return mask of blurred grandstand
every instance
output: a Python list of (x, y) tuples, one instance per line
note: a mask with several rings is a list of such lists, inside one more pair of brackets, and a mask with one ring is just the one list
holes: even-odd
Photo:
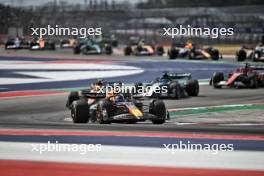
[[(172, 39), (161, 37), (161, 31), (163, 27), (176, 27), (180, 25), (190, 25), (193, 27), (233, 27), (236, 35), (227, 37), (223, 36), (213, 40), (208, 37), (191, 37), (194, 42), (198, 42), (204, 44), (219, 44), (223, 43), (227, 44), (258, 43), (264, 33), (264, 1), (260, 0), (251, 0), (253, 1), (243, 0), (239, 1), (233, 0), (226, 0), (224, 4), (217, 1), (207, 0), (196, 1), (192, 0), (188, 1), (178, 0), (150, 0), (134, 4), (129, 3), (129, 1), (85, 0), (81, 3), (72, 4), (67, 1), (58, 1), (54, 0), (40, 6), (23, 6), (0, 4), (0, 26), (0, 41), (2, 44), (7, 37), (16, 35), (29, 36), (31, 32), (30, 27), (45, 27), (48, 25), (59, 25), (63, 27), (102, 27), (104, 33), (114, 33), (121, 41), (126, 41), (129, 36), (141, 36), (149, 40), (157, 42), (168, 42)], [(190, 39), (190, 37), (182, 37), (174, 39), (184, 41)], [(57, 40), (61, 39), (53, 35), (53, 39)]]

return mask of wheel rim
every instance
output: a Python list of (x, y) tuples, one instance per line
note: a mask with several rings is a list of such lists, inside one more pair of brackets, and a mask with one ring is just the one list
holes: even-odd
[(101, 123), (102, 123), (106, 121), (108, 116), (107, 111), (105, 108), (103, 110), (102, 108), (98, 114), (97, 118), (100, 124)]

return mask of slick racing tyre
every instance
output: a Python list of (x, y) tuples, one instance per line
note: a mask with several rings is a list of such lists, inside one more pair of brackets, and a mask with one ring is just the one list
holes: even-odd
[(169, 88), (171, 93), (171, 97), (175, 99), (178, 99), (182, 97), (181, 94), (181, 88), (179, 84), (177, 83), (174, 83), (170, 84)]
[(196, 55), (195, 50), (191, 50), (189, 54), (189, 60), (195, 60), (196, 59)]
[(199, 84), (197, 80), (189, 80), (187, 83), (186, 88), (187, 89), (185, 89), (189, 97), (190, 96), (198, 96), (199, 92)]
[(179, 54), (179, 50), (178, 50), (174, 48), (170, 50), (168, 54), (169, 55), (169, 59), (176, 59), (177, 58)]
[(250, 88), (254, 89), (258, 88), (259, 84), (258, 86), (258, 79), (256, 74), (251, 74), (249, 75), (248, 76), (249, 80), (250, 78), (250, 86), (249, 84)]
[(125, 46), (124, 53), (125, 56), (130, 56), (131, 55), (133, 51), (132, 52), (132, 47), (128, 46), (126, 48)]
[(73, 49), (73, 53), (76, 54), (80, 54), (81, 51), (80, 46), (81, 45), (76, 45)]
[(71, 115), (74, 123), (88, 123), (89, 119), (89, 107), (86, 101), (84, 100), (86, 99), (81, 99), (73, 102), (73, 107), (71, 111)]
[(258, 60), (261, 56), (261, 52), (260, 51), (256, 51), (252, 53), (252, 61), (254, 62), (258, 61)]
[(164, 48), (162, 46), (158, 46), (156, 50), (156, 54), (159, 56), (163, 56), (164, 52)]
[(105, 52), (107, 55), (111, 55), (113, 52), (112, 46), (109, 45), (105, 47)]
[(56, 50), (56, 47), (54, 42), (52, 42), (48, 44), (48, 49), (51, 50)]
[(97, 119), (100, 124), (108, 124), (110, 123), (109, 118), (114, 116), (115, 110), (114, 112), (114, 107), (112, 102), (108, 100), (103, 100), (103, 101), (99, 103), (97, 111)]
[(215, 49), (213, 48), (210, 53), (212, 60), (219, 60), (220, 56), (219, 50), (217, 49)]
[(70, 108), (74, 100), (75, 101), (79, 99), (79, 97), (78, 92), (74, 91), (75, 92), (70, 92), (69, 96), (68, 94), (67, 104), (66, 102), (66, 107)]
[(111, 42), (112, 46), (114, 47), (118, 47), (118, 42), (119, 41), (115, 40)]
[(224, 74), (221, 72), (215, 72), (213, 75), (212, 80), (212, 84), (214, 87), (215, 88), (222, 88), (222, 86), (217, 84), (220, 83), (222, 81), (224, 81)]
[(241, 49), (238, 51), (237, 52), (237, 53), (236, 57), (238, 62), (241, 62), (246, 60), (247, 58), (247, 54), (245, 50)]
[(165, 123), (165, 122), (167, 115), (165, 104), (163, 101), (159, 100), (154, 100), (150, 103), (150, 107), (149, 112), (154, 115), (157, 116), (157, 119), (154, 120), (153, 118), (152, 122), (154, 124), (161, 124)]

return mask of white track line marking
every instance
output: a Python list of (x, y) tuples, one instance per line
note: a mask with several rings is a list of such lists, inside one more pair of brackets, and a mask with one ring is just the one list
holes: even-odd
[(252, 106), (255, 104), (233, 104), (231, 105), (223, 105), (211, 106), (195, 107), (183, 108), (179, 108), (167, 109), (171, 112), (177, 111), (192, 110), (196, 110), (205, 109), (214, 108), (218, 108), (233, 107), (239, 107), (248, 106)]
[[(145, 71), (138, 67), (122, 65), (110, 64), (105, 64), (97, 63), (99, 64), (89, 63), (58, 63), (36, 62), (32, 63), (27, 61), (15, 63), (16, 62), (0, 61), (0, 70), (15, 69), (17, 74), (31, 76), (40, 78), (18, 78), (0, 77), (0, 85), (6, 85), (19, 84), (32, 83), (51, 82), (66, 81), (81, 80), (102, 78), (106, 78), (131, 75), (142, 73)], [(85, 70), (90, 69), (87, 71)]]
[(85, 154), (80, 154), (80, 151), (76, 152), (46, 152), (42, 154), (32, 151), (32, 143), (15, 142), (0, 142), (0, 159), (28, 160), (39, 161), (50, 161), (61, 162), (82, 163), (107, 164), (134, 165), (150, 166), (165, 167), (175, 167), (198, 168), (227, 169), (254, 170), (264, 170), (263, 165), (264, 161), (263, 152), (255, 151), (243, 151), (221, 152), (214, 154), (212, 152), (201, 151), (197, 152), (193, 151), (183, 152), (177, 151), (173, 154), (167, 151), (162, 148), (140, 147), (111, 146), (106, 146), (102, 145), (102, 150), (98, 152), (89, 152)]

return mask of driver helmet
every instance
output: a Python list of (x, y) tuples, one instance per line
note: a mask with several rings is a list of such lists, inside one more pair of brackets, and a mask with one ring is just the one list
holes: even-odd
[(193, 44), (191, 40), (188, 40), (186, 43), (185, 47), (183, 48), (192, 49), (193, 48)]
[(167, 72), (165, 72), (162, 77), (162, 79), (169, 79), (169, 76)]
[(103, 87), (101, 86), (103, 86), (103, 82), (105, 82), (101, 79), (98, 79), (95, 84), (97, 86)]
[(109, 99), (111, 101), (115, 101), (116, 100), (116, 96), (115, 96), (114, 92), (110, 91), (111, 92), (107, 92), (106, 97), (106, 99)]
[(117, 95), (115, 101), (118, 102), (123, 102), (124, 100), (124, 96), (122, 94), (118, 94), (120, 95)]
[(96, 84), (92, 85), (93, 91), (98, 92), (100, 91), (103, 86), (104, 85), (103, 80), (99, 79), (94, 83)]

